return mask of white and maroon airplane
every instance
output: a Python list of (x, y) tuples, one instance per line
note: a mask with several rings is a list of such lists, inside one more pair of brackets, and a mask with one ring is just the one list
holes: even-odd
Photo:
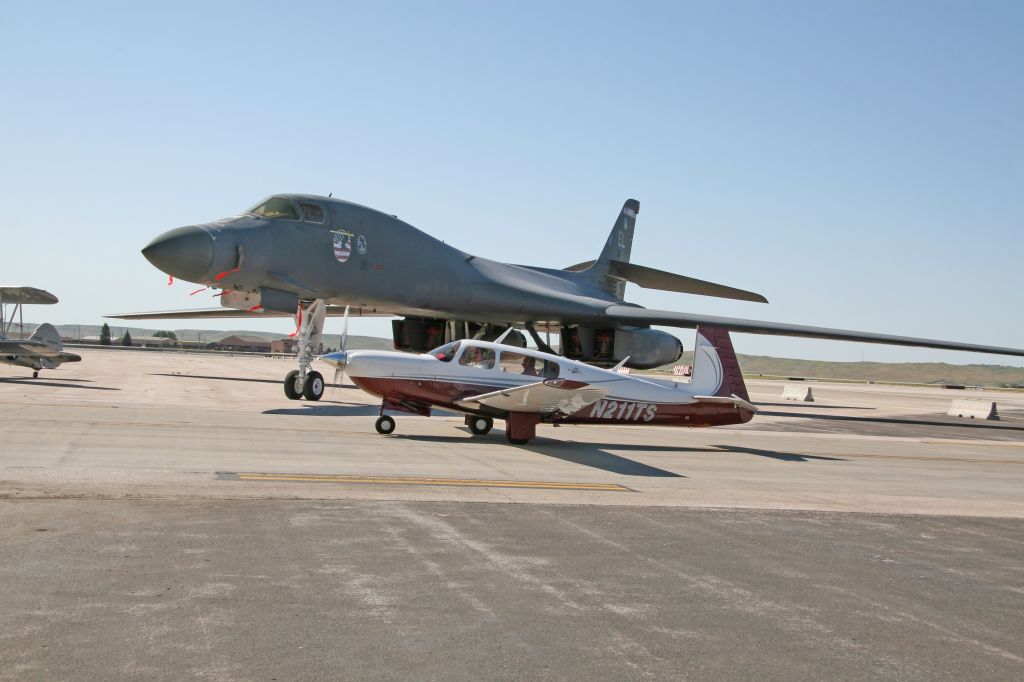
[(494, 419), (506, 420), (506, 439), (512, 444), (523, 444), (535, 437), (537, 424), (635, 424), (657, 426), (705, 427), (749, 422), (758, 409), (750, 403), (727, 329), (701, 326), (697, 331), (692, 377), (688, 383), (619, 373), (616, 368), (604, 369), (544, 352), (501, 343), (508, 332), (493, 342), (474, 340), (455, 341), (420, 355), (389, 351), (339, 351), (319, 358), (340, 371), (345, 371), (359, 388), (383, 399), (375, 428), (383, 435), (395, 431), (395, 420), (385, 412), (399, 412), (429, 416), (433, 407), (462, 412), (473, 435), (485, 435), (492, 429)]

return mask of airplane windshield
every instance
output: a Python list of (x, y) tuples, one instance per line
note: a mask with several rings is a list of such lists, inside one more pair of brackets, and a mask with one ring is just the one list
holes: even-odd
[(461, 344), (461, 341), (456, 341), (437, 348), (431, 351), (430, 354), (442, 362), (450, 362), (455, 356)]
[(249, 211), (254, 214), (265, 218), (272, 219), (299, 220), (299, 215), (294, 205), (291, 200), (279, 197), (272, 197)]

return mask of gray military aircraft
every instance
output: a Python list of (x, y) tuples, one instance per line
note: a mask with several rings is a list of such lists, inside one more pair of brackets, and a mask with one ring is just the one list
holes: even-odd
[[(167, 275), (221, 290), (221, 308), (112, 315), (119, 319), (167, 319), (297, 315), (300, 365), (284, 379), (287, 397), (318, 400), (325, 390), (322, 375), (310, 369), (327, 315), (392, 316), (395, 349), (421, 353), (456, 339), (492, 340), (511, 326), (527, 331), (540, 350), (606, 368), (624, 362), (629, 368), (652, 368), (675, 362), (684, 351), (678, 338), (651, 325), (690, 328), (705, 325), (740, 332), (925, 347), (1024, 356), (1024, 350), (972, 344), (649, 309), (623, 300), (628, 281), (645, 288), (768, 303), (760, 294), (630, 263), (630, 256), (639, 202), (631, 199), (624, 204), (598, 258), (562, 270), (503, 263), (472, 255), (440, 241), (392, 215), (342, 200), (314, 195), (284, 194), (269, 197), (242, 214), (213, 222), (176, 228), (157, 236), (141, 253)], [(555, 352), (538, 332), (558, 332), (561, 347)], [(525, 346), (525, 338), (517, 332), (505, 342)]]
[(27, 367), (33, 369), (33, 378), (37, 378), (40, 369), (54, 369), (64, 362), (78, 362), (82, 358), (75, 354), (63, 352), (63, 346), (59, 333), (53, 325), (46, 323), (39, 325), (27, 339), (14, 339), (9, 336), (17, 315), (19, 326), (19, 330), (23, 329), (23, 305), (55, 304), (59, 301), (53, 294), (40, 289), (29, 287), (0, 287), (0, 360), (10, 365)]

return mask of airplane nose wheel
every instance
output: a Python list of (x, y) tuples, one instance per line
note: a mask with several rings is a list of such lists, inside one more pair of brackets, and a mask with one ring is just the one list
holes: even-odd
[(320, 372), (312, 371), (307, 374), (303, 383), (302, 394), (307, 400), (313, 401), (317, 401), (321, 399), (325, 390), (325, 386), (323, 378)]
[(376, 430), (379, 434), (386, 435), (393, 433), (396, 427), (395, 420), (389, 416), (385, 415), (378, 418), (375, 423)]
[(476, 436), (483, 436), (490, 432), (493, 427), (493, 419), (486, 417), (471, 417), (468, 421), (468, 427), (472, 434)]

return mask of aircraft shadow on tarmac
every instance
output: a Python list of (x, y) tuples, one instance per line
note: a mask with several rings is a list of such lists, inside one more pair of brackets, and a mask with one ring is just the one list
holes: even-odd
[[(681, 474), (648, 465), (608, 452), (601, 448), (607, 447), (619, 450), (631, 450), (653, 452), (711, 451), (711, 448), (685, 448), (669, 446), (631, 445), (575, 442), (541, 438), (537, 438), (528, 445), (512, 446), (541, 455), (622, 475), (650, 477), (686, 477)], [(400, 438), (420, 442), (430, 442), (454, 444), (465, 443), (470, 439), (462, 436), (446, 436), (403, 434), (394, 434), (389, 438)], [(476, 442), (499, 442), (493, 436), (473, 439)]]
[[(95, 386), (81, 385), (87, 383), (92, 383), (91, 380), (81, 379), (62, 379), (58, 381), (46, 379), (38, 379), (11, 377), (0, 378), (0, 383), (6, 383), (30, 386), (71, 388), (90, 390), (119, 391), (120, 388), (101, 386)], [(75, 383), (65, 383), (67, 382), (77, 382)]]
[(875, 410), (875, 407), (857, 407), (837, 405), (827, 405), (815, 403), (773, 402), (756, 402), (755, 405), (759, 407), (765, 406), (778, 407), (794, 407), (799, 406), (800, 408), (823, 409), (868, 410)]
[(951, 417), (947, 420), (926, 420), (906, 417), (902, 418), (870, 417), (865, 417), (825, 414), (788, 412), (760, 411), (759, 415), (801, 419), (822, 420), (861, 423), (888, 424), (902, 426), (917, 426), (948, 427), (974, 429), (991, 429), (1007, 431), (1024, 431), (1024, 427), (996, 424), (980, 423), (978, 419), (964, 422), (955, 417)]
[[(273, 384), (279, 385), (283, 383), (281, 379), (265, 379), (234, 376), (222, 376), (183, 374), (173, 373), (151, 373), (150, 376), (163, 376), (167, 377), (230, 381)], [(353, 384), (338, 384), (324, 383), (325, 389), (341, 388), (352, 389), (358, 388)]]
[(309, 416), (378, 416), (380, 412), (380, 406), (356, 403), (344, 403), (328, 401), (321, 401), (315, 404), (303, 403), (298, 407), (290, 408), (278, 408), (266, 410), (261, 414), (276, 415)]
[(812, 460), (835, 461), (848, 461), (847, 459), (839, 457), (778, 452), (778, 451), (756, 449), (752, 448), (730, 445), (715, 445), (713, 447), (719, 450), (735, 453), (751, 454), (757, 456), (789, 462), (807, 462)]

